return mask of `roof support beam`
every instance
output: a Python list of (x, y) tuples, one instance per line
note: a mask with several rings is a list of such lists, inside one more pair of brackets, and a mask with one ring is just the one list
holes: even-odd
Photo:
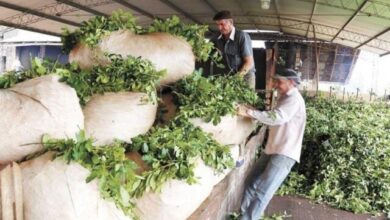
[[(387, 9), (385, 8), (390, 9), (390, 4), (374, 0), (370, 1), (370, 7), (368, 7), (360, 12), (362, 15), (367, 16), (375, 17), (379, 18), (388, 19), (390, 18), (390, 15), (385, 12), (389, 10), (377, 10), (378, 8), (383, 9), (381, 8)], [(354, 9), (351, 3), (347, 6), (345, 6), (342, 2), (347, 0), (337, 0), (339, 1), (331, 0), (323, 0), (318, 2), (317, 3), (317, 4), (334, 8), (342, 9), (346, 11), (355, 12), (355, 7)], [(311, 3), (313, 1), (311, 0), (299, 0), (299, 1)], [(371, 10), (368, 8), (372, 8)]]
[(279, 27), (279, 31), (282, 32), (283, 31), (282, 28), (280, 16), (279, 10), (277, 4), (277, 0), (274, 1), (275, 8), (277, 15), (278, 23)]
[(6, 2), (0, 1), (0, 6), (6, 8), (21, 12), (30, 14), (44, 18), (62, 23), (78, 27), (82, 26), (79, 23), (64, 19), (57, 16), (55, 16), (43, 13), (39, 11), (34, 10), (29, 8), (27, 8), (12, 4)]
[(61, 3), (69, 5), (75, 8), (77, 8), (81, 10), (85, 11), (98, 16), (107, 16), (109, 15), (101, 12), (88, 7), (75, 2), (71, 0), (56, 0), (57, 2), (61, 2)]
[(305, 36), (307, 39), (309, 31), (310, 27), (310, 24), (312, 24), (312, 18), (317, 4), (317, 0), (315, 0), (312, 7), (311, 14), (308, 26), (306, 32)]
[(244, 14), (245, 17), (246, 15), (246, 19), (254, 25), (257, 30), (259, 30), (259, 28), (256, 21), (255, 20), (253, 16), (251, 16), (248, 18), (247, 16), (248, 14), (243, 7), (240, 1), (236, 0), (235, 1), (236, 3), (241, 10), (242, 14)]
[(161, 20), (162, 19), (158, 17), (138, 7), (124, 0), (111, 0), (113, 1), (124, 6), (133, 10), (142, 14), (143, 15), (144, 15), (152, 19), (153, 19), (157, 18)]
[(215, 13), (219, 12), (218, 11), (210, 2), (209, 0), (203, 0), (203, 2), (207, 4), (213, 11)]
[(44, 30), (40, 29), (17, 24), (5, 21), (0, 21), (0, 25), (11, 27), (19, 29), (21, 29), (35, 32), (49, 35), (56, 36), (60, 37), (61, 35), (61, 34)]
[(177, 6), (168, 0), (159, 0), (171, 8), (180, 13), (184, 15), (191, 20), (196, 23), (200, 24), (201, 22), (188, 13), (186, 12), (182, 9)]
[[(295, 18), (286, 18), (280, 17), (282, 24), (283, 29), (288, 32), (290, 28), (295, 30), (299, 30), (305, 33), (307, 29), (307, 25), (309, 25), (308, 21), (303, 20)], [(317, 23), (312, 21), (311, 26), (314, 25), (316, 31), (316, 35), (324, 36), (328, 36), (328, 38), (332, 38), (339, 28), (325, 24)], [(362, 33), (353, 32), (348, 30), (344, 30), (343, 37), (346, 40), (352, 42), (356, 45), (360, 44), (364, 41), (371, 37), (366, 35)], [(270, 27), (278, 27), (277, 20), (276, 16), (264, 16), (248, 15), (251, 16), (256, 16), (258, 24), (265, 27), (269, 26)], [(375, 41), (375, 44), (369, 44), (370, 47), (386, 51), (389, 51), (390, 49), (385, 49), (389, 46), (390, 41), (384, 38), (380, 39), (377, 38), (377, 41)], [(252, 24), (245, 21), (241, 22), (236, 21), (235, 24), (245, 26), (251, 26)], [(310, 28), (308, 33), (312, 33), (311, 27)], [(210, 26), (213, 23), (207, 22)], [(386, 48), (381, 47), (380, 45), (384, 45)], [(313, 37), (308, 38), (313, 40)], [(383, 31), (381, 34), (386, 33)], [(390, 26), (386, 31), (388, 30)]]
[(364, 0), (364, 1), (358, 8), (354, 13), (342, 27), (343, 28), (340, 28), (338, 32), (334, 36), (331, 41), (332, 43), (337, 37), (344, 29), (356, 16), (368, 2), (368, 0)]
[(388, 28), (382, 31), (374, 36), (367, 40), (355, 47), (355, 49), (357, 49), (364, 45), (380, 36), (385, 33), (389, 31), (390, 31), (390, 27), (388, 27)]
[(385, 55), (390, 55), (390, 51), (387, 52), (379, 55), (381, 56), (379, 57), (387, 56)]

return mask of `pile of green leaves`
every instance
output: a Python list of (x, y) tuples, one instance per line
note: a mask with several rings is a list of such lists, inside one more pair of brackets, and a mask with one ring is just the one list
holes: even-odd
[(0, 76), (0, 89), (4, 89), (9, 88), (18, 83), (31, 79), (52, 73), (54, 72), (56, 68), (63, 68), (63, 66), (59, 63), (49, 59), (46, 59), (42, 61), (38, 58), (36, 57), (31, 60), (31, 69), (23, 71), (17, 71), (19, 72), (13, 71), (7, 72), (1, 75)]
[(119, 55), (107, 55), (110, 64), (103, 66), (94, 66), (92, 70), (81, 70), (76, 64), (66, 65), (62, 65), (59, 63), (48, 60), (41, 61), (38, 57), (32, 60), (32, 69), (20, 72), (11, 72), (0, 76), (0, 88), (8, 88), (17, 83), (40, 76), (51, 74), (55, 74), (61, 76), (61, 81), (63, 81), (75, 89), (82, 105), (88, 101), (93, 94), (102, 94), (106, 92), (115, 92), (124, 91), (143, 92), (148, 95), (147, 101), (157, 104), (157, 98), (156, 87), (159, 80), (165, 73), (165, 71), (157, 71), (154, 66), (150, 61), (130, 56), (124, 59)]
[(84, 131), (80, 131), (76, 136), (76, 140), (70, 139), (65, 140), (51, 139), (47, 136), (43, 136), (42, 140), (44, 148), (44, 151), (52, 151), (55, 153), (54, 158), (60, 157), (68, 163), (73, 162), (77, 162), (90, 171), (90, 175), (86, 179), (87, 183), (97, 178), (100, 192), (103, 198), (113, 200), (125, 213), (135, 219), (138, 219), (133, 212), (134, 204), (131, 200), (132, 193), (134, 189), (144, 179), (135, 173), (137, 166), (134, 162), (126, 158), (124, 144), (119, 142), (116, 142), (108, 146), (103, 146), (99, 147), (93, 146), (93, 140), (85, 137)]
[(101, 16), (97, 16), (92, 18), (87, 21), (83, 21), (80, 28), (71, 33), (68, 29), (64, 29), (62, 35), (62, 41), (63, 45), (62, 50), (66, 53), (70, 52), (75, 45), (80, 42), (84, 43), (93, 48), (103, 37), (112, 32), (123, 29), (129, 30), (135, 33), (139, 33), (143, 32), (142, 28), (136, 25), (134, 16), (130, 13), (125, 13), (119, 10), (115, 12), (109, 17)]
[(305, 196), (315, 200), (329, 204), (335, 207), (359, 213), (373, 213), (384, 212), (390, 214), (390, 107), (384, 103), (363, 103), (354, 101), (344, 102), (334, 99), (306, 99), (307, 111), (307, 125), (304, 137), (301, 163), (295, 166), (294, 170), (289, 176), (285, 184), (279, 189), (279, 194), (296, 194)]
[(104, 66), (94, 66), (91, 71), (87, 71), (79, 69), (71, 69), (72, 71), (62, 73), (62, 80), (75, 89), (80, 99), (80, 104), (85, 104), (93, 94), (102, 94), (106, 92), (115, 92), (124, 91), (143, 92), (148, 94), (148, 102), (157, 103), (157, 98), (156, 87), (159, 80), (165, 73), (165, 71), (156, 71), (153, 64), (150, 61), (130, 56), (124, 59), (119, 55), (114, 55), (108, 55), (111, 64)]
[(263, 102), (258, 97), (254, 90), (249, 87), (242, 77), (235, 75), (205, 78), (201, 76), (201, 72), (196, 72), (188, 77), (179, 81), (173, 88), (179, 110), (178, 117), (185, 118), (192, 118), (199, 117), (203, 119), (207, 122), (211, 122), (217, 125), (220, 121), (222, 116), (229, 114), (234, 115), (236, 114), (236, 105), (241, 103), (254, 105), (260, 108), (263, 106)]
[[(190, 184), (196, 183), (197, 180), (194, 174), (195, 162), (199, 157), (209, 166), (213, 168), (217, 172), (221, 172), (225, 169), (232, 167), (234, 163), (230, 153), (230, 148), (219, 144), (208, 135), (198, 128), (189, 123), (183, 124), (177, 124), (173, 122), (169, 126), (163, 127), (154, 127), (146, 134), (138, 136), (132, 139), (132, 143), (115, 142), (107, 146), (93, 146), (93, 139), (87, 139), (83, 130), (77, 134), (76, 140), (70, 139), (51, 139), (47, 136), (43, 136), (42, 141), (44, 147), (43, 151), (30, 156), (29, 159), (40, 155), (48, 151), (54, 152), (54, 158), (60, 157), (67, 162), (76, 162), (80, 164), (91, 172), (85, 181), (89, 182), (97, 178), (100, 192), (103, 198), (112, 200), (129, 216), (135, 219), (138, 217), (133, 213), (134, 204), (131, 199), (142, 196), (144, 192), (151, 191), (159, 192), (165, 182), (171, 179), (177, 179), (184, 180)], [(150, 169), (139, 175), (136, 174), (137, 165), (126, 157), (124, 153), (138, 151)]]
[(132, 139), (132, 143), (127, 146), (127, 151), (137, 151), (141, 153), (143, 159), (151, 168), (151, 170), (144, 172), (143, 177), (147, 180), (139, 186), (138, 192), (141, 193), (146, 190), (159, 191), (164, 182), (169, 179), (179, 179), (184, 180), (190, 184), (196, 183), (196, 178), (194, 175), (195, 162), (200, 157), (207, 165), (211, 167), (217, 172), (221, 172), (225, 169), (232, 167), (234, 163), (230, 153), (230, 148), (219, 144), (209, 135), (204, 133), (200, 128), (194, 126), (189, 122), (184, 123), (175, 121), (164, 127), (154, 127), (146, 134), (138, 136)]
[(156, 18), (153, 23), (148, 27), (144, 28), (136, 25), (135, 18), (130, 12), (116, 11), (110, 17), (98, 16), (94, 17), (91, 19), (82, 23), (80, 28), (72, 32), (66, 29), (62, 33), (63, 51), (66, 53), (70, 52), (75, 45), (80, 42), (86, 43), (88, 46), (93, 47), (98, 44), (103, 37), (114, 31), (121, 30), (129, 30), (137, 34), (143, 34), (159, 32), (165, 32), (182, 38), (190, 44), (195, 55), (198, 61), (206, 61), (210, 58), (217, 63), (223, 59), (217, 52), (213, 50), (213, 44), (205, 39), (205, 33), (208, 29), (207, 25), (185, 24), (180, 21), (179, 17), (173, 16), (163, 21)]

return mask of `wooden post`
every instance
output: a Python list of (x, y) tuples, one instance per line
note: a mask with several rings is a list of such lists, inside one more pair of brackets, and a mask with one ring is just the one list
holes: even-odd
[(345, 79), (345, 83), (348, 83), (351, 77), (351, 72), (353, 71), (356, 61), (358, 57), (359, 52), (358, 51), (360, 50), (355, 49), (353, 53), (353, 59), (349, 68), (347, 78)]
[(267, 49), (266, 52), (266, 89), (265, 87), (266, 93), (266, 100), (270, 101), (268, 102), (270, 103), (266, 103), (266, 109), (268, 110), (272, 108), (274, 100), (274, 98), (272, 90), (272, 78), (275, 72), (277, 56), (277, 51), (274, 47), (273, 49)]
[(336, 63), (336, 61), (338, 50), (338, 45), (336, 45), (336, 46), (333, 58), (333, 63), (331, 73), (329, 79), (329, 81), (332, 81), (332, 78), (333, 76)]
[(318, 47), (316, 35), (315, 28), (313, 24), (312, 26), (313, 32), (315, 43), (315, 53), (316, 63), (315, 61), (316, 67), (315, 75), (316, 85), (315, 83), (316, 87), (316, 95), (318, 95), (319, 85), (319, 59), (320, 49)]
[(373, 100), (372, 99), (373, 89), (371, 88), (370, 92), (370, 96), (369, 101)]

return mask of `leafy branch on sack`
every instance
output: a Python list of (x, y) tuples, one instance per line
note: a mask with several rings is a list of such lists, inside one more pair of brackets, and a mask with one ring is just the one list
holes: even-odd
[[(143, 175), (148, 181), (141, 183), (140, 188), (141, 192), (151, 190), (156, 191), (160, 191), (163, 184), (168, 179), (179, 179), (184, 180), (190, 184), (196, 183), (197, 179), (194, 174), (194, 168), (198, 159), (202, 159), (206, 165), (211, 167), (217, 172), (221, 172), (228, 168), (232, 168), (234, 163), (230, 153), (230, 147), (218, 144), (210, 135), (205, 133), (199, 128), (188, 122), (184, 123), (183, 122), (173, 121), (169, 125), (162, 127), (154, 127), (147, 133), (136, 137), (132, 139), (132, 143), (127, 145), (126, 149), (129, 151), (136, 151), (143, 155), (142, 158), (151, 168), (150, 170), (145, 172)], [(137, 194), (139, 197), (141, 194)]]
[(137, 216), (133, 212), (135, 205), (131, 198), (131, 193), (139, 181), (142, 181), (143, 178), (135, 173), (137, 166), (133, 161), (127, 159), (125, 155), (125, 149), (122, 142), (119, 141), (107, 146), (93, 146), (93, 140), (86, 138), (84, 131), (80, 131), (76, 136), (76, 139), (51, 139), (45, 134), (42, 139), (44, 150), (36, 155), (34, 156), (40, 155), (45, 152), (50, 151), (54, 152), (54, 156), (53, 159), (60, 158), (66, 161), (67, 163), (74, 162), (78, 163), (90, 171), (90, 175), (86, 179), (87, 183), (97, 178), (100, 195), (105, 199), (113, 200), (117, 206), (123, 210), (125, 214), (137, 220)]
[(156, 71), (155, 67), (150, 61), (130, 56), (123, 58), (119, 55), (110, 54), (106, 56), (110, 63), (104, 66), (95, 66), (90, 70), (82, 70), (75, 64), (70, 64), (64, 65), (47, 59), (42, 61), (38, 58), (32, 59), (32, 68), (28, 70), (19, 72), (10, 72), (0, 76), (0, 88), (9, 88), (17, 83), (34, 78), (50, 74), (55, 74), (61, 76), (61, 81), (65, 82), (75, 89), (82, 105), (85, 105), (93, 94), (102, 94), (106, 92), (117, 92), (124, 91), (145, 92), (148, 96), (146, 101), (157, 103), (157, 96), (156, 87), (160, 78), (167, 72), (165, 71)]
[(27, 70), (19, 71), (13, 71), (5, 72), (4, 74), (0, 75), (0, 89), (6, 89), (11, 87), (18, 83), (31, 79), (42, 76), (47, 75), (56, 71), (57, 68), (63, 68), (62, 64), (52, 60), (46, 59), (42, 61), (37, 57), (31, 59), (31, 68)]
[(81, 27), (73, 32), (71, 32), (65, 28), (62, 34), (63, 52), (68, 53), (74, 48), (74, 46), (80, 42), (84, 43), (91, 47), (96, 46), (104, 36), (106, 36), (111, 32), (124, 29), (140, 35), (145, 34), (159, 32), (165, 32), (179, 37), (187, 41), (191, 46), (197, 60), (200, 61), (206, 61), (210, 59), (219, 65), (222, 58), (220, 54), (215, 51), (212, 43), (205, 39), (205, 32), (208, 31), (208, 25), (186, 24), (182, 23), (179, 17), (173, 16), (164, 20), (155, 19), (152, 24), (148, 27), (143, 28), (143, 27), (137, 25), (134, 16), (129, 12), (124, 12), (119, 10), (113, 13), (110, 17), (98, 16), (94, 17), (87, 21), (82, 22)]
[(189, 119), (198, 117), (203, 119), (207, 122), (211, 122), (215, 125), (221, 121), (221, 117), (229, 114), (234, 116), (236, 113), (236, 108), (237, 104), (250, 104), (260, 108), (264, 105), (263, 101), (258, 97), (254, 90), (249, 87), (242, 77), (235, 75), (214, 77), (214, 76), (207, 78), (201, 76), (201, 72), (197, 71), (191, 75), (175, 84), (172, 89), (175, 96), (175, 101), (179, 108), (178, 117)]
[[(138, 136), (132, 139), (132, 143), (127, 143), (116, 141), (112, 144), (107, 146), (93, 146), (93, 139), (87, 139), (83, 130), (76, 136), (76, 140), (70, 139), (51, 139), (47, 136), (43, 136), (42, 140), (44, 148), (42, 152), (35, 154), (29, 158), (38, 156), (48, 151), (53, 151), (55, 158), (59, 157), (63, 159), (68, 163), (73, 162), (77, 162), (90, 171), (90, 175), (87, 178), (87, 182), (97, 179), (100, 192), (103, 198), (113, 200), (117, 206), (123, 210), (125, 214), (133, 218), (137, 218), (133, 210), (135, 206), (133, 198), (140, 197), (146, 192), (151, 191), (160, 192), (162, 187), (167, 180), (176, 179), (183, 180), (190, 184), (197, 183), (197, 178), (194, 173), (196, 162), (199, 157), (209, 166), (213, 168), (216, 172), (221, 172), (226, 169), (232, 167), (234, 163), (230, 153), (230, 148), (219, 144), (208, 135), (198, 128), (189, 123), (183, 124), (177, 124), (173, 122), (169, 126), (163, 127), (154, 127), (146, 134)], [(151, 168), (138, 175), (135, 171), (138, 167), (133, 161), (126, 159), (125, 152), (137, 151), (141, 153), (143, 161)]]
[(167, 72), (165, 71), (156, 71), (155, 67), (150, 61), (129, 56), (125, 60), (119, 55), (109, 54), (111, 55), (107, 55), (110, 61), (110, 64), (105, 66), (94, 66), (92, 71), (86, 71), (78, 68), (60, 73), (63, 77), (61, 80), (65, 82), (75, 89), (80, 99), (82, 105), (86, 103), (93, 94), (103, 94), (106, 92), (118, 92), (122, 91), (143, 92), (148, 95), (147, 101), (154, 103), (157, 103), (157, 96), (156, 87), (160, 78)]
[(75, 45), (81, 42), (86, 44), (91, 47), (93, 47), (98, 44), (103, 37), (114, 31), (124, 29), (132, 31), (134, 33), (139, 34), (144, 32), (142, 27), (136, 25), (135, 18), (131, 13), (125, 13), (120, 10), (119, 11), (113, 12), (111, 16), (107, 17), (103, 16), (96, 16), (92, 18), (87, 21), (83, 21), (80, 28), (72, 32), (65, 28), (64, 27), (61, 39), (63, 45), (62, 49), (64, 53), (69, 53)]

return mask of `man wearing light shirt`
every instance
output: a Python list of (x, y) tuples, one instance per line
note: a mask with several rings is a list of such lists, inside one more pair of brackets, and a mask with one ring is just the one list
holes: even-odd
[(275, 109), (270, 111), (259, 111), (247, 106), (239, 106), (238, 110), (238, 114), (243, 116), (252, 118), (260, 122), (269, 126), (269, 135), (266, 147), (255, 168), (256, 174), (252, 181), (248, 186), (245, 191), (241, 206), (241, 220), (256, 220), (260, 219), (272, 197), (289, 173), (295, 162), (299, 162), (301, 153), (302, 143), (306, 120), (306, 113), (304, 100), (296, 87), (299, 83), (299, 77), (295, 71), (291, 69), (283, 69), (276, 72), (274, 79), (274, 87), (278, 92), (278, 100)]
[(255, 88), (255, 70), (253, 56), (253, 52), (252, 43), (249, 35), (241, 30), (237, 30), (234, 26), (232, 17), (230, 11), (219, 11), (213, 18), (217, 26), (220, 33), (211, 39), (215, 46), (221, 54), (223, 58), (226, 72), (223, 74), (232, 73), (236, 73), (244, 77), (248, 84), (251, 88)]

